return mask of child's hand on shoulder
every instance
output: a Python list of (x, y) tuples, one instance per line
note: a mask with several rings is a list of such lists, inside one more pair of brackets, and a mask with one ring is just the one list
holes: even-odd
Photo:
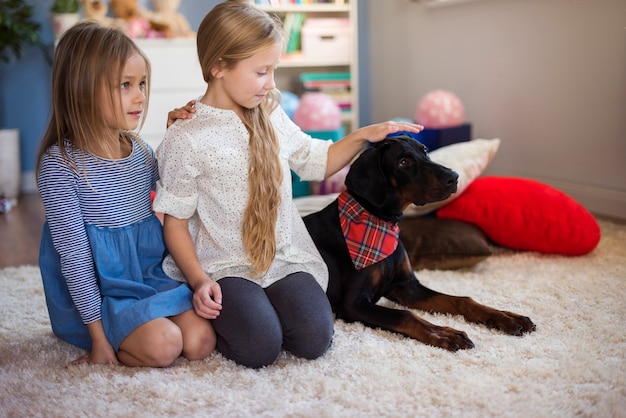
[(178, 119), (191, 119), (196, 110), (195, 105), (196, 101), (191, 99), (186, 105), (181, 108), (176, 108), (169, 112), (168, 113), (167, 126), (165, 127), (169, 127)]

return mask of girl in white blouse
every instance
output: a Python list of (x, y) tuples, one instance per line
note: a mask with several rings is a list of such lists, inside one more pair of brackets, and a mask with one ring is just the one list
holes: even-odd
[(328, 279), (327, 269), (292, 201), (290, 169), (304, 180), (321, 180), (340, 170), (370, 141), (378, 141), (397, 131), (420, 132), (420, 125), (388, 122), (358, 129), (336, 143), (311, 138), (290, 120), (279, 105), (273, 76), (284, 46), (280, 22), (245, 1), (229, 0), (218, 5), (202, 20), (197, 36), (199, 58), (207, 88), (206, 93), (198, 99), (193, 116), (176, 121), (169, 129), (157, 152), (160, 174), (154, 208), (164, 214), (164, 235), (170, 255), (164, 260), (163, 269), (173, 277), (188, 282), (194, 292), (193, 302), (198, 315), (210, 319), (217, 334), (217, 350), (239, 364), (255, 368), (273, 364), (283, 348), (298, 357), (313, 359), (323, 355), (331, 344), (333, 333), (333, 315), (325, 293)]

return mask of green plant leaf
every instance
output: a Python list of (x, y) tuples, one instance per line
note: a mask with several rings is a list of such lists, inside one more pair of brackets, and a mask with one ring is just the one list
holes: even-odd
[(33, 19), (33, 8), (23, 0), (0, 0), (0, 61), (9, 63), (12, 53), (18, 60), (21, 56), (22, 46), (25, 42), (34, 45), (39, 45), (39, 32), (41, 25)]

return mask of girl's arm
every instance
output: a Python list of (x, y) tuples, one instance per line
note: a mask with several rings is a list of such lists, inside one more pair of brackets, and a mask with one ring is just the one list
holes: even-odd
[(424, 129), (423, 126), (404, 122), (395, 122), (390, 121), (371, 125), (355, 130), (339, 141), (332, 144), (329, 149), (325, 177), (326, 179), (347, 165), (363, 148), (369, 142), (377, 142), (382, 140), (391, 134), (401, 131), (407, 131), (415, 133), (419, 133)]
[(87, 362), (101, 364), (106, 363), (119, 364), (113, 349), (105, 336), (101, 321), (101, 297), (94, 268), (92, 254), (84, 224), (74, 173), (62, 162), (60, 156), (52, 157), (46, 154), (42, 158), (38, 180), (38, 188), (44, 207), (47, 221), (54, 246), (60, 257), (62, 275), (66, 282), (69, 293), (82, 319), (87, 325), (92, 341), (92, 351), (70, 364)]
[(221, 309), (222, 298), (221, 289), (218, 283), (212, 280), (204, 271), (197, 257), (195, 248), (188, 229), (188, 219), (179, 219), (166, 213), (164, 217), (163, 229), (165, 241), (168, 251), (187, 280), (194, 293), (193, 302), (196, 313), (200, 316), (207, 319), (214, 319), (218, 316)]
[[(202, 170), (203, 163), (194, 151), (193, 141), (190, 133), (177, 131), (173, 126), (166, 134), (161, 144), (157, 150), (157, 157), (160, 181), (157, 187), (157, 191), (153, 205), (156, 210), (164, 213), (163, 222), (163, 232), (166, 245), (171, 256), (194, 292), (192, 301), (197, 314), (203, 318), (212, 319), (217, 317), (221, 308), (222, 295), (219, 285), (208, 277), (197, 258), (195, 246), (188, 230), (188, 219), (196, 209), (195, 205), (197, 200), (196, 179), (197, 173)], [(175, 194), (168, 191), (175, 190)]]

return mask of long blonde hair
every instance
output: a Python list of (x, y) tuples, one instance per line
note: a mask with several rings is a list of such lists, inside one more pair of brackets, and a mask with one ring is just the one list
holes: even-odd
[[(150, 65), (148, 59), (129, 37), (119, 30), (105, 27), (95, 22), (80, 22), (67, 30), (61, 38), (55, 50), (52, 68), (52, 104), (50, 120), (39, 147), (37, 158), (37, 174), (42, 157), (52, 145), (58, 145), (63, 159), (75, 170), (80, 170), (68, 155), (68, 140), (71, 147), (92, 153), (96, 150), (112, 151), (106, 147), (111, 143), (110, 138), (103, 137), (110, 131), (103, 110), (104, 101), (108, 100), (112, 108), (122, 105), (115, 102), (121, 98), (113, 93), (119, 86), (123, 69), (128, 59), (134, 54), (139, 54), (145, 61), (147, 73), (143, 123), (149, 102)], [(131, 131), (122, 131), (119, 140), (129, 143), (136, 139), (136, 133)]]
[[(257, 276), (264, 274), (269, 268), (276, 255), (276, 224), (280, 199), (279, 189), (283, 179), (279, 158), (279, 141), (270, 119), (270, 114), (279, 104), (278, 95), (269, 92), (259, 106), (251, 109), (243, 109), (243, 122), (249, 133), (249, 153), (250, 159), (248, 171), (249, 196), (242, 223), (242, 232), (244, 248), (252, 264), (252, 273)], [(227, 68), (232, 68), (240, 61), (250, 57), (261, 50), (283, 41), (282, 27), (279, 19), (256, 8), (244, 0), (230, 0), (219, 4), (208, 13), (200, 24), (197, 34), (197, 45), (199, 59), (205, 81), (209, 83), (213, 77), (210, 71), (218, 65), (223, 65)]]

